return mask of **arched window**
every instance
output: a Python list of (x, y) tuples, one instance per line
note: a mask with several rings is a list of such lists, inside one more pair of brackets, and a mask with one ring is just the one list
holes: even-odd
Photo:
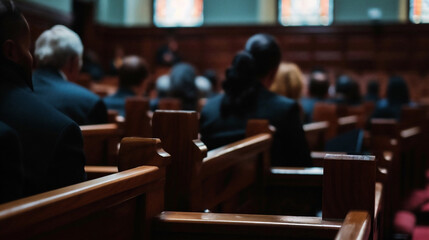
[(429, 0), (410, 0), (410, 11), (409, 13), (410, 21), (417, 24), (420, 23), (429, 23)]
[(308, 26), (323, 25), (330, 25), (333, 20), (333, 0), (279, 0), (279, 21), (282, 25), (287, 26), (303, 26), (310, 25)]
[(155, 26), (160, 27), (190, 27), (201, 26), (203, 23), (203, 0), (154, 0), (154, 22)]

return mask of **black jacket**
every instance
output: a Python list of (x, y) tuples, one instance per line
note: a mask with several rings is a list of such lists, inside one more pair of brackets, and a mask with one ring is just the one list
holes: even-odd
[(24, 195), (30, 195), (65, 186), (77, 183), (85, 180), (86, 176), (84, 170), (85, 160), (81, 132), (78, 125), (69, 118), (44, 101), (40, 100), (32, 91), (28, 84), (15, 71), (4, 68), (0, 70), (0, 120), (15, 130), (21, 143), (24, 175)]
[(33, 76), (34, 93), (41, 99), (47, 102), (66, 115), (80, 125), (96, 124), (107, 123), (107, 110), (105, 104), (97, 95), (86, 89), (74, 83), (70, 82), (63, 78), (58, 70), (46, 68), (42, 68), (34, 71)]
[(267, 90), (261, 86), (258, 93), (253, 109), (243, 116), (231, 115), (225, 118), (221, 116), (220, 108), (224, 95), (219, 95), (208, 100), (201, 113), (200, 129), (202, 140), (210, 150), (221, 146), (244, 138), (247, 121), (250, 119), (267, 119), (276, 129), (274, 136), (271, 152), (271, 166), (312, 166), (309, 149), (305, 137), (299, 115), (299, 108), (297, 103), (290, 99), (275, 94)]

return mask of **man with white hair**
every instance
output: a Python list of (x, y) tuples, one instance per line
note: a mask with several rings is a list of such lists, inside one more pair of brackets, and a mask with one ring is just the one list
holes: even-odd
[(52, 105), (80, 125), (107, 123), (107, 112), (105, 104), (98, 96), (86, 89), (72, 82), (78, 77), (82, 65), (83, 45), (78, 35), (66, 27), (61, 25), (56, 25), (40, 35), (36, 42), (34, 55), (37, 63), (37, 68), (33, 74), (33, 82), (35, 94)]

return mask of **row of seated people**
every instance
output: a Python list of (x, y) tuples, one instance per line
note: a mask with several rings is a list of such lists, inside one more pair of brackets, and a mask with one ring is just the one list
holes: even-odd
[[(211, 124), (217, 121), (221, 115), (230, 117), (229, 123), (233, 126), (238, 126), (236, 131), (232, 133), (225, 132), (226, 136), (212, 136), (215, 144), (221, 145), (244, 137), (244, 126), (249, 116), (257, 118), (267, 118), (278, 129), (274, 135), (273, 152), (273, 161), (282, 161), (289, 154), (298, 155), (289, 157), (290, 161), (296, 161), (300, 163), (311, 162), (299, 118), (297, 103), (268, 92), (264, 87), (270, 86), (270, 80), (274, 74), (280, 59), (278, 44), (268, 35), (256, 35), (250, 39), (246, 45), (246, 50), (238, 54), (227, 74), (229, 77), (226, 83), (226, 97), (219, 97), (212, 99), (213, 103), (208, 102), (207, 106), (213, 105), (216, 110), (214, 117), (210, 111), (206, 116), (203, 109), (201, 121), (208, 119)], [(49, 124), (38, 115), (26, 118), (21, 116), (31, 116), (33, 112), (25, 110), (25, 114), (17, 113), (11, 116), (11, 109), (18, 110), (11, 103), (13, 99), (7, 99), (4, 103), (4, 116), (1, 120), (6, 122), (17, 134), (23, 149), (24, 174), (29, 177), (31, 173), (37, 176), (32, 179), (26, 179), (24, 185), (41, 184), (44, 189), (33, 192), (26, 190), (26, 195), (58, 187), (64, 184), (57, 179), (69, 177), (63, 172), (60, 177), (54, 175), (59, 173), (58, 169), (69, 169), (72, 174), (84, 174), (75, 166), (60, 166), (66, 161), (62, 160), (57, 166), (48, 166), (48, 174), (34, 173), (35, 166), (28, 163), (29, 159), (42, 159), (43, 153), (54, 152), (46, 156), (53, 156), (46, 160), (51, 163), (58, 159), (56, 154), (63, 154), (70, 151), (63, 157), (73, 159), (68, 163), (82, 166), (82, 161), (77, 161), (78, 155), (82, 155), (79, 146), (79, 134), (74, 124), (65, 117), (61, 120), (60, 115), (38, 97), (28, 91), (18, 91), (21, 97), (27, 97), (26, 101), (33, 102), (32, 111), (36, 111), (42, 107), (47, 117), (56, 116), (50, 120), (55, 121), (59, 127), (64, 126), (72, 133), (50, 129), (52, 133), (52, 139), (44, 133), (40, 125), (54, 128), (56, 124)], [(15, 13), (13, 20), (20, 20), (16, 24), (22, 32), (18, 39), (5, 39), (5, 45), (11, 51), (5, 51), (3, 68), (9, 67), (3, 71), (4, 75), (12, 78), (2, 96), (10, 97), (9, 93), (17, 89), (25, 89), (25, 83), (31, 85), (29, 78), (31, 66), (28, 56), (28, 47), (23, 42), (28, 41), (28, 29), (24, 18), (19, 13)], [(39, 136), (49, 138), (50, 142), (43, 146), (55, 146), (47, 151), (31, 141), (31, 135), (35, 130)], [(259, 114), (260, 107), (256, 109), (246, 109), (244, 105), (260, 104), (255, 100), (255, 96), (260, 97), (266, 104), (261, 104), (262, 108), (274, 107), (273, 111), (267, 110)], [(290, 144), (281, 145), (280, 139), (288, 134), (298, 137), (293, 140), (289, 139)], [(291, 124), (286, 126), (282, 124), (277, 126), (275, 118), (290, 120)], [(26, 128), (22, 122), (31, 118), (35, 124)], [(4, 9), (14, 12), (13, 6), (9, 1), (4, 1), (7, 7)], [(21, 121), (17, 124), (13, 124), (13, 120), (7, 120), (7, 116), (15, 117)], [(51, 172), (54, 178), (40, 181), (37, 177), (44, 176), (51, 176)], [(17, 64), (19, 69), (25, 68), (27, 70), (16, 74)], [(23, 82), (18, 86), (10, 83), (18, 80)], [(71, 62), (69, 68), (75, 67), (76, 59)], [(249, 66), (254, 74), (248, 75)], [(63, 137), (64, 133), (64, 144), (58, 144)], [(29, 151), (30, 147), (37, 148), (34, 152)], [(289, 165), (294, 163), (279, 163), (279, 165)], [(210, 135), (206, 135), (208, 144), (210, 141)], [(18, 49), (16, 42), (22, 43)], [(47, 141), (39, 141), (38, 144), (46, 143)], [(27, 78), (21, 77), (21, 73), (25, 74)], [(214, 124), (226, 124), (221, 121)], [(85, 177), (79, 176), (78, 179), (82, 180)], [(74, 139), (68, 135), (75, 135)], [(10, 35), (16, 38), (16, 34)], [(41, 168), (41, 172), (47, 171)], [(279, 56), (273, 58), (268, 56)], [(222, 143), (226, 138), (227, 142)], [(266, 115), (272, 116), (262, 117)]]

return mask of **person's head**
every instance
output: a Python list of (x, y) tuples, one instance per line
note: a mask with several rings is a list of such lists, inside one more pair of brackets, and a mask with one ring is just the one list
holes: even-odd
[(0, 44), (1, 48), (0, 57), (0, 66), (17, 68), (17, 73), (22, 74), (26, 81), (31, 87), (31, 73), (33, 61), (30, 51), (30, 43), (31, 45), (30, 33), (27, 21), (11, 0), (0, 0)]
[(180, 63), (175, 65), (174, 65), (171, 71), (170, 76), (170, 86), (171, 96), (182, 100), (182, 105), (184, 110), (195, 110), (197, 102), (198, 94), (198, 90), (196, 84), (195, 85), (196, 74), (195, 70), (193, 66), (187, 63)]
[(373, 100), (378, 99), (379, 93), (379, 85), (378, 81), (374, 80), (372, 80), (368, 82), (367, 87), (367, 96), (372, 98), (375, 99)]
[(273, 83), (270, 88), (270, 90), (276, 93), (296, 100), (300, 98), (302, 91), (304, 79), (303, 75), (301, 71), (297, 65), (293, 63), (284, 63), (286, 62), (280, 64)]
[(79, 74), (82, 64), (83, 46), (80, 38), (77, 34), (66, 27), (61, 25), (57, 25), (43, 32), (36, 41), (35, 48), (35, 57), (37, 61), (37, 67), (42, 68), (52, 68), (60, 70), (66, 75), (69, 80), (74, 80)]
[(360, 89), (358, 83), (348, 75), (342, 75), (337, 78), (336, 85), (336, 89), (337, 95), (341, 100), (341, 98), (348, 104), (356, 104), (360, 103), (361, 98), (360, 93)]
[(271, 84), (274, 76), (277, 71), (281, 58), (281, 51), (279, 46), (275, 38), (270, 35), (266, 34), (256, 34), (249, 38), (245, 46), (245, 51), (249, 52), (252, 56), (255, 62), (255, 71), (256, 77), (262, 81), (263, 85), (268, 88)]
[(387, 94), (386, 94), (389, 104), (408, 104), (410, 100), (409, 98), (409, 94), (408, 87), (406, 83), (402, 77), (398, 76), (392, 76), (394, 77), (390, 77), (389, 82), (387, 88)]
[(148, 77), (148, 69), (146, 64), (144, 60), (137, 56), (128, 56), (123, 59), (123, 63), (119, 70), (119, 84), (121, 88), (130, 88), (128, 89), (138, 88), (142, 85), (143, 81)]
[(328, 77), (326, 73), (321, 71), (314, 71), (310, 74), (309, 79), (309, 93), (310, 97), (312, 97), (320, 99), (324, 99), (327, 97), (329, 88), (329, 81)]
[(205, 70), (203, 76), (209, 80), (211, 84), (211, 88), (213, 92), (217, 92), (218, 90), (218, 79), (216, 71), (211, 69)]
[(223, 116), (231, 114), (243, 114), (255, 105), (254, 103), (257, 92), (261, 84), (269, 89), (280, 62), (281, 56), (280, 48), (276, 41), (272, 36), (265, 34), (256, 34), (249, 38), (249, 39), (246, 43), (244, 50), (236, 54), (231, 65), (226, 71), (226, 79), (223, 83), (223, 88), (225, 91), (225, 97), (222, 102), (221, 111)]

